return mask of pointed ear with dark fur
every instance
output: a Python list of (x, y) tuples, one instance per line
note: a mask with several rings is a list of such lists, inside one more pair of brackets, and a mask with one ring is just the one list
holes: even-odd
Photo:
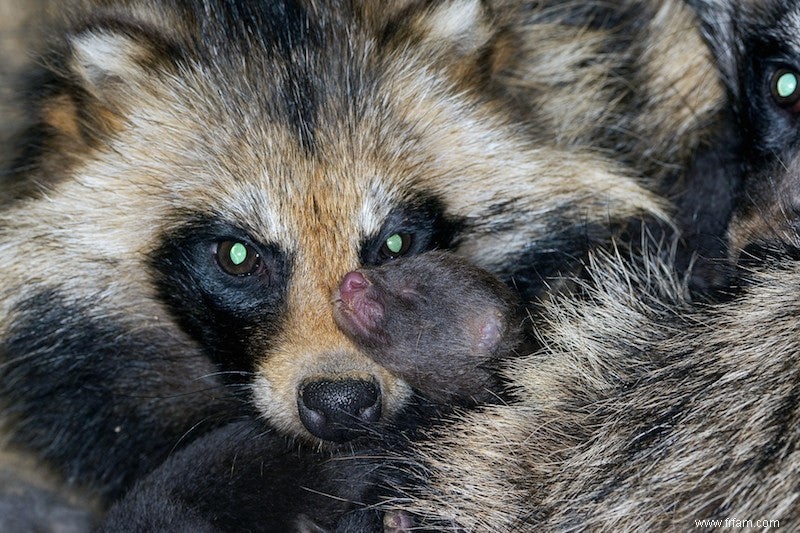
[(739, 92), (738, 81), (738, 58), (741, 52), (737, 49), (738, 43), (736, 37), (736, 24), (735, 19), (738, 15), (738, 8), (736, 3), (731, 0), (687, 0), (687, 4), (695, 10), (701, 25), (703, 35), (714, 55), (723, 80), (731, 94), (736, 98)]
[(369, 17), (374, 19), (373, 23), (384, 26), (387, 35), (402, 46), (409, 42), (426, 57), (459, 74), (467, 75), (474, 70), (482, 52), (492, 39), (494, 30), (490, 15), (481, 0), (440, 0), (432, 2), (414, 1), (389, 3), (383, 13), (370, 9)]
[(170, 58), (174, 53), (173, 48), (153, 31), (141, 26), (115, 20), (108, 20), (70, 33), (61, 51), (50, 58), (50, 75), (42, 91), (39, 105), (39, 119), (58, 143), (69, 143), (72, 149), (91, 144), (99, 137), (113, 133), (121, 125), (130, 101), (129, 95), (140, 90), (147, 78), (170, 63)]

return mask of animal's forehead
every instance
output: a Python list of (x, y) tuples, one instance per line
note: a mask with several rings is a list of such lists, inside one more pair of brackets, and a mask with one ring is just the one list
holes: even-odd
[[(472, 123), (466, 112), (453, 121), (459, 98), (451, 96), (442, 102), (425, 102), (423, 97), (413, 104), (396, 93), (414, 94), (412, 76), (385, 93), (369, 110), (366, 102), (340, 92), (328, 91), (310, 116), (298, 122), (262, 111), (263, 104), (256, 100), (241, 108), (231, 108), (231, 102), (191, 102), (189, 87), (176, 86), (168, 97), (174, 104), (171, 109), (158, 103), (144, 102), (129, 120), (130, 129), (122, 134), (109, 154), (119, 153), (131, 162), (158, 175), (140, 178), (168, 189), (155, 194), (170, 197), (170, 204), (180, 210), (209, 214), (241, 227), (260, 240), (300, 246), (303, 239), (310, 238), (321, 228), (338, 228), (337, 235), (351, 243), (377, 232), (390, 210), (422, 187), (437, 173), (442, 128), (449, 137), (463, 138), (464, 143), (448, 143), (449, 152), (457, 153), (479, 136), (477, 129), (458, 126), (459, 119)], [(425, 109), (431, 110), (423, 122), (418, 119)], [(306, 133), (298, 133), (298, 127), (307, 127)], [(429, 95), (437, 86), (424, 88)]]
[(410, 58), (389, 58), (392, 53), (379, 45), (371, 30), (348, 16), (346, 7), (332, 10), (342, 14), (330, 20), (318, 13), (311, 13), (295, 2), (265, 2), (241, 7), (246, 13), (223, 13), (208, 20), (201, 18), (197, 24), (197, 34), (179, 40), (184, 49), (175, 59), (181, 72), (172, 88), (181, 97), (192, 99), (205, 110), (217, 110), (236, 121), (235, 127), (252, 128), (265, 121), (282, 125), (292, 140), (308, 151), (315, 150), (318, 126), (330, 126), (336, 117), (358, 115), (359, 107), (366, 107), (372, 113), (381, 114), (385, 105), (383, 86), (391, 82), (390, 66), (398, 59), (402, 63)]
[[(125, 126), (109, 142), (100, 162), (83, 175), (107, 181), (102, 187), (116, 188), (122, 179), (133, 181), (131, 199), (154, 214), (161, 227), (169, 213), (177, 213), (165, 229), (194, 214), (209, 215), (241, 228), (259, 240), (308, 250), (310, 243), (347, 243), (348, 247), (379, 231), (389, 211), (418, 189), (440, 197), (442, 188), (472, 191), (464, 182), (483, 175), (474, 155), (490, 152), (500, 161), (506, 152), (517, 158), (518, 144), (504, 137), (478, 97), (464, 88), (459, 89), (446, 71), (410, 49), (382, 50), (377, 40), (359, 29), (346, 25), (339, 34), (324, 31), (325, 43), (316, 38), (263, 43), (259, 34), (235, 50), (214, 43), (175, 58), (177, 70), (169, 68), (136, 80), (124, 97)], [(322, 230), (331, 234), (320, 240)], [(492, 164), (495, 172), (504, 165)]]
[(358, 161), (333, 166), (305, 160), (292, 165), (266, 167), (245, 174), (212, 179), (214, 186), (208, 190), (214, 196), (194, 202), (194, 209), (201, 211), (210, 210), (215, 218), (221, 218), (244, 229), (260, 241), (276, 242), (289, 249), (307, 247), (325, 234), (329, 235), (324, 241), (333, 246), (344, 243), (350, 248), (365, 237), (378, 232), (383, 221), (397, 204), (403, 201), (403, 176), (389, 175), (390, 170)]

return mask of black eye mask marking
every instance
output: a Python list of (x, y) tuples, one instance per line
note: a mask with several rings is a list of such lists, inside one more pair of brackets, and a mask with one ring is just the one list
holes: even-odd
[(756, 167), (773, 160), (777, 153), (782, 157), (794, 152), (800, 140), (800, 131), (797, 126), (800, 112), (800, 61), (796, 51), (788, 43), (766, 30), (749, 33), (742, 43), (741, 62), (738, 72), (738, 93), (733, 100), (734, 112), (739, 128), (746, 159)]
[(411, 199), (394, 209), (387, 218), (381, 230), (374, 236), (365, 239), (361, 247), (361, 264), (370, 266), (382, 264), (402, 256), (415, 255), (435, 249), (446, 249), (450, 247), (456, 235), (464, 226), (462, 221), (446, 216), (442, 202), (435, 198), (427, 196), (421, 196)]
[(253, 361), (248, 352), (252, 351), (254, 339), (262, 343), (276, 333), (285, 307), (285, 296), (290, 269), (288, 256), (274, 244), (258, 243), (243, 231), (229, 224), (209, 219), (196, 219), (165, 236), (162, 245), (153, 255), (151, 263), (154, 267), (160, 296), (168, 305), (183, 328), (194, 338), (202, 344), (212, 358), (223, 370), (240, 371), (252, 371)]

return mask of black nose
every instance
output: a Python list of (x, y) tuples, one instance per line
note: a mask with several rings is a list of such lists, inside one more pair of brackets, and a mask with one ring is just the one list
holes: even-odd
[(298, 391), (298, 405), (300, 419), (309, 432), (321, 439), (336, 442), (344, 442), (352, 439), (364, 432), (366, 427), (380, 419), (381, 411), (380, 389), (370, 381), (348, 379), (346, 380), (324, 380), (305, 383)]

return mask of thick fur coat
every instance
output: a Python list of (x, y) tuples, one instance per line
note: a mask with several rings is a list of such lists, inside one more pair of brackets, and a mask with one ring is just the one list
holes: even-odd
[[(717, 136), (724, 94), (690, 8), (680, 2), (629, 1), (602, 8), (586, 2), (496, 3), (473, 0), (379, 3), (287, 1), (260, 4), (209, 0), (74, 2), (31, 78), (27, 108), (35, 120), (6, 176), (0, 221), (0, 385), (4, 431), (10, 444), (32, 452), (67, 479), (110, 502), (181, 446), (208, 431), (244, 417), (261, 419), (266, 427), (311, 446), (329, 449), (398, 418), (414, 399), (414, 384), (385, 366), (336, 324), (332, 300), (344, 277), (358, 269), (437, 249), (450, 250), (510, 284), (526, 304), (560, 287), (567, 274), (579, 274), (589, 250), (628, 240), (643, 218), (673, 229), (699, 218), (710, 223), (688, 233), (687, 249), (718, 257), (717, 229), (729, 217), (728, 175), (705, 171), (700, 154)], [(722, 208), (682, 201), (681, 192), (710, 184)], [(330, 426), (331, 404), (349, 416)]]

